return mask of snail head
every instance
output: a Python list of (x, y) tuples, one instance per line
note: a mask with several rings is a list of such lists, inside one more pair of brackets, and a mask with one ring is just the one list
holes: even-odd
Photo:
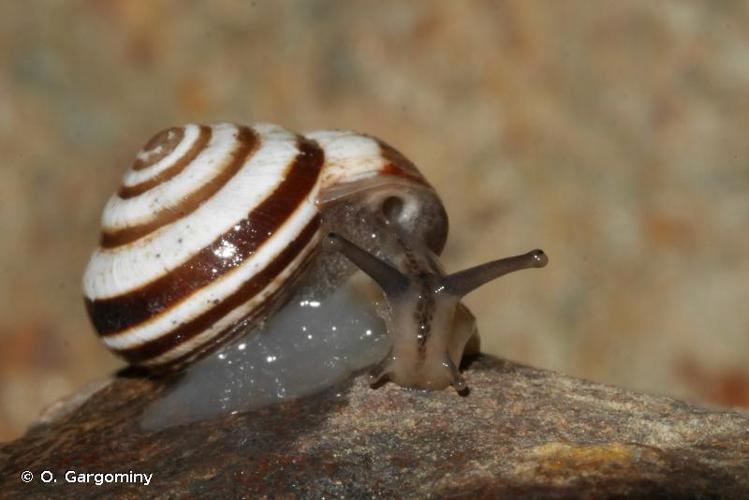
[(396, 227), (391, 228), (387, 262), (336, 233), (328, 233), (327, 243), (330, 248), (340, 252), (375, 281), (384, 292), (388, 307), (384, 318), (392, 344), (387, 356), (371, 370), (370, 381), (373, 387), (377, 387), (389, 380), (406, 387), (437, 389), (453, 386), (461, 395), (467, 392), (467, 386), (458, 369), (466, 345), (477, 334), (474, 317), (461, 301), (464, 296), (486, 283), (511, 272), (523, 269), (544, 267), (548, 262), (547, 254), (538, 249), (523, 254), (492, 261), (455, 273), (447, 274), (443, 271), (437, 257), (427, 248)]

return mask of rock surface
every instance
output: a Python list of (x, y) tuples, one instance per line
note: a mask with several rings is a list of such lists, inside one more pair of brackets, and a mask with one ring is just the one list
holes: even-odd
[[(542, 497), (637, 495), (701, 496), (738, 496), (749, 491), (749, 417), (741, 413), (700, 408), (673, 399), (639, 394), (483, 356), (471, 363), (465, 376), (473, 391), (463, 399), (451, 391), (425, 393), (405, 390), (389, 384), (376, 391), (369, 389), (363, 376), (315, 396), (256, 411), (149, 433), (140, 429), (138, 422), (142, 410), (165, 390), (164, 383), (136, 377), (119, 377), (103, 387), (93, 385), (89, 399), (79, 397), (56, 409), (19, 440), (0, 446), (0, 490), (6, 496), (84, 497), (233, 497), (286, 496), (306, 498), (335, 497), (483, 497), (532, 495)], [(150, 484), (69, 484), (64, 477), (68, 470), (87, 473), (154, 473)], [(53, 472), (57, 483), (43, 484), (39, 478), (44, 469)], [(24, 469), (34, 473), (34, 480), (26, 485), (19, 477)]]

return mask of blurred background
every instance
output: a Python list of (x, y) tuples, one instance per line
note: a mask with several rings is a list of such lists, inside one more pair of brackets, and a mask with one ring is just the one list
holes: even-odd
[(474, 293), (466, 300), (479, 320), (484, 350), (513, 360), (598, 381), (720, 405), (749, 407), (749, 8), (746, 0), (660, 1), (349, 1), (52, 1), (18, 2), (2, 0), (0, 4), (0, 417), (0, 441), (18, 437), (44, 406), (121, 366), (97, 341), (85, 314), (79, 285), (81, 273), (97, 240), (99, 212), (135, 153), (156, 130), (189, 121), (275, 122), (292, 129), (345, 128), (364, 131), (388, 141), (416, 163), (441, 194), (451, 218), (451, 233), (443, 260), (451, 270), (542, 246), (552, 259), (547, 269), (509, 276)]

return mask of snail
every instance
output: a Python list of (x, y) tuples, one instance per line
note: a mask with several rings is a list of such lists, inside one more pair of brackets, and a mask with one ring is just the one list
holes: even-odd
[[(209, 359), (225, 359), (227, 350), (248, 351), (247, 334), (263, 342), (290, 330), (304, 330), (311, 317), (298, 311), (325, 310), (325, 321), (334, 321), (340, 313), (384, 340), (376, 350), (379, 360), (364, 355), (363, 365), (376, 365), (370, 377), (373, 387), (390, 380), (405, 387), (441, 389), (451, 385), (461, 393), (467, 388), (458, 368), (466, 346), (477, 345), (475, 319), (459, 299), (485, 282), (512, 271), (546, 265), (547, 257), (539, 250), (446, 275), (438, 258), (447, 238), (447, 215), (438, 195), (408, 158), (379, 139), (349, 131), (329, 130), (298, 134), (272, 124), (240, 125), (221, 123), (211, 125), (189, 124), (164, 130), (150, 139), (124, 174), (122, 184), (103, 209), (100, 245), (94, 250), (83, 277), (84, 299), (89, 316), (104, 345), (129, 363), (155, 374), (189, 373)], [(371, 295), (374, 282), (383, 293)], [(328, 298), (339, 310), (327, 307)]]

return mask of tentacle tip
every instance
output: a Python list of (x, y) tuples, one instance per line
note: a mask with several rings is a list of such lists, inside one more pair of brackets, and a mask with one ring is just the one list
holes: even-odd
[(451, 382), (451, 384), (459, 396), (463, 397), (467, 396), (470, 392), (470, 390), (462, 376), (458, 374)]
[(374, 374), (369, 374), (369, 387), (372, 389), (378, 389), (387, 383), (390, 379), (389, 374), (382, 374), (378, 375)]
[(464, 384), (459, 390), (457, 386), (456, 388), (455, 386), (456, 392), (460, 397), (466, 397), (470, 395), (471, 390), (468, 386)]
[(535, 249), (530, 252), (529, 255), (531, 259), (533, 267), (537, 268), (541, 268), (546, 266), (549, 260), (548, 257), (543, 250), (539, 249)]
[(375, 366), (375, 367), (369, 371), (368, 380), (370, 388), (374, 389), (378, 389), (389, 381), (390, 381), (390, 374), (388, 370), (388, 365), (390, 361), (390, 356), (388, 356)]

